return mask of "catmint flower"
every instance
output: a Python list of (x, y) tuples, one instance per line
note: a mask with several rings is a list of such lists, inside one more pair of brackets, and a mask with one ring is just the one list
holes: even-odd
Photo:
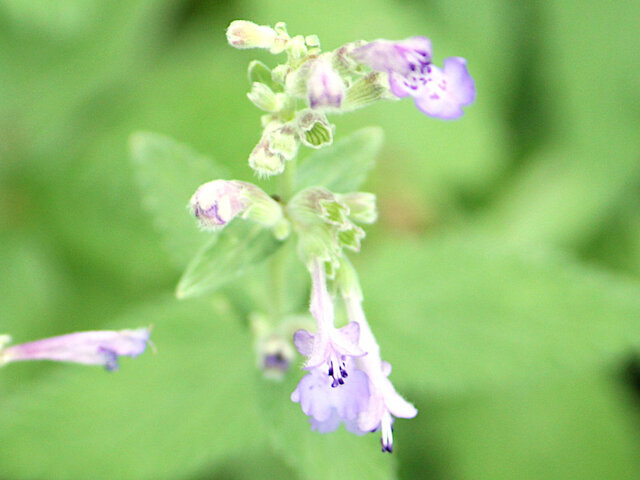
[(377, 40), (356, 48), (351, 53), (353, 58), (375, 70), (388, 73), (390, 87), (393, 94), (400, 98), (412, 96), (417, 107), (427, 115), (443, 119), (454, 119), (460, 117), (463, 113), (462, 107), (470, 104), (474, 101), (476, 92), (474, 82), (466, 67), (466, 60), (460, 57), (445, 58), (443, 70), (431, 64), (432, 53), (430, 40), (425, 37), (413, 37), (402, 41)]
[(381, 360), (379, 347), (370, 328), (363, 311), (360, 296), (352, 291), (343, 291), (343, 296), (349, 320), (360, 325), (360, 347), (368, 353), (353, 360), (357, 369), (365, 373), (369, 381), (369, 393), (368, 406), (358, 415), (358, 428), (363, 431), (381, 430), (382, 452), (392, 452), (393, 446), (392, 426), (394, 417), (403, 418), (413, 418), (418, 414), (417, 409), (398, 394), (388, 377), (391, 372), (391, 365), (387, 362)]
[(294, 343), (300, 354), (308, 357), (304, 369), (311, 370), (323, 366), (328, 376), (332, 378), (331, 386), (336, 387), (345, 383), (345, 379), (349, 376), (347, 369), (347, 358), (363, 356), (365, 352), (358, 346), (359, 332), (359, 324), (352, 322), (338, 330), (334, 324), (334, 311), (332, 299), (327, 288), (326, 281), (325, 262), (317, 258), (312, 261), (310, 268), (312, 283), (310, 310), (317, 322), (317, 333), (312, 334), (306, 330), (298, 330), (294, 335)]
[(132, 330), (108, 331), (88, 331), (69, 334), (16, 345), (0, 350), (0, 365), (10, 362), (32, 360), (48, 360), (64, 362), (71, 362), (89, 365), (102, 365), (111, 372), (118, 369), (118, 357), (123, 356), (136, 357), (143, 353), (149, 341), (150, 330), (146, 328)]
[(326, 59), (321, 57), (313, 62), (307, 82), (307, 88), (309, 104), (312, 109), (329, 107), (336, 108), (340, 107), (343, 99), (345, 88), (344, 82), (340, 76), (333, 68), (330, 62)]
[[(335, 431), (343, 421), (348, 431), (358, 434), (367, 433), (358, 427), (358, 416), (367, 409), (369, 400), (369, 383), (367, 375), (359, 370), (353, 370), (347, 382), (335, 389), (333, 380), (322, 369), (314, 369), (302, 378), (297, 387), (291, 395), (291, 401), (300, 403), (302, 411), (310, 418), (312, 429), (321, 433), (326, 433)], [(347, 360), (347, 366), (352, 367), (351, 360)]]
[(223, 228), (239, 214), (243, 218), (255, 221), (266, 227), (274, 227), (283, 220), (282, 209), (279, 204), (260, 189), (251, 183), (234, 180), (229, 181), (223, 180), (214, 180), (199, 187), (192, 197), (190, 203), (190, 208), (198, 220), (202, 228), (212, 230), (219, 230)]

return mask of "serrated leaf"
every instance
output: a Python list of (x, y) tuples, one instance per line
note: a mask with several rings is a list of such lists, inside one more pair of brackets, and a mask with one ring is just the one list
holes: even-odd
[(200, 295), (213, 291), (246, 272), (249, 268), (260, 263), (273, 253), (281, 246), (282, 242), (275, 239), (271, 231), (253, 222), (237, 219), (231, 223), (221, 232), (212, 234), (210, 241), (203, 247), (189, 264), (178, 285), (176, 292), (177, 297), (182, 299)]
[(155, 133), (142, 132), (132, 135), (130, 142), (130, 148), (136, 174), (142, 195), (143, 205), (153, 218), (153, 224), (162, 236), (165, 247), (178, 267), (183, 268), (207, 240), (207, 234), (198, 230), (196, 222), (187, 210), (188, 201), (199, 185), (214, 179), (228, 178), (228, 172), (223, 166), (194, 152), (187, 147), (176, 142), (171, 138)]
[(445, 236), (418, 242), (394, 240), (373, 254), (375, 259), (360, 273), (365, 299), (364, 306), (370, 317), (373, 330), (381, 344), (382, 356), (393, 364), (392, 380), (417, 388), (446, 390), (483, 389), (506, 384), (530, 381), (537, 376), (543, 378), (604, 367), (640, 343), (640, 286), (585, 268), (564, 258), (544, 252), (519, 251), (500, 244), (499, 240), (468, 235), (463, 237)]
[(296, 469), (300, 479), (313, 480), (321, 479), (326, 480), (395, 480), (395, 464), (393, 456), (381, 453), (380, 448), (379, 431), (362, 437), (347, 432), (343, 427), (334, 433), (322, 434), (311, 431), (308, 419), (301, 410), (299, 405), (292, 402), (289, 397), (297, 381), (296, 375), (289, 375), (286, 381), (281, 383), (258, 381), (258, 395), (262, 416), (275, 449), (292, 468)]
[(313, 153), (300, 165), (296, 175), (296, 187), (297, 191), (313, 186), (323, 186), (336, 193), (345, 193), (358, 190), (375, 164), (375, 158), (381, 148), (383, 139), (383, 130), (377, 127), (367, 127), (360, 130), (326, 148)]
[[(147, 352), (135, 359), (122, 358), (119, 372), (109, 373), (99, 368), (76, 365), (48, 365), (48, 375), (18, 385), (11, 394), (0, 396), (0, 461), (3, 478), (94, 479), (131, 479), (186, 478), (228, 455), (264, 444), (266, 438), (250, 395), (254, 365), (249, 337), (237, 326), (241, 322), (225, 321), (223, 335), (219, 317), (224, 314), (215, 311), (208, 302), (179, 302), (174, 299), (161, 298), (145, 307), (130, 312), (113, 324), (113, 328), (134, 327), (154, 323), (152, 337), (158, 353)], [(8, 365), (16, 382), (26, 365)]]

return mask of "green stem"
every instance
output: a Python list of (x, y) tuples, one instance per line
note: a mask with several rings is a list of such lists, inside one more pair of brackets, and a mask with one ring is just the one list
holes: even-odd
[[(286, 266), (288, 258), (290, 254), (289, 241), (286, 241), (286, 244), (272, 257), (270, 267), (271, 283), (270, 288), (272, 299), (272, 315), (274, 323), (279, 323), (287, 312), (285, 312), (285, 304), (287, 283)], [(288, 162), (285, 170), (279, 178), (279, 188), (283, 203), (285, 204), (294, 196), (296, 167), (296, 158)]]

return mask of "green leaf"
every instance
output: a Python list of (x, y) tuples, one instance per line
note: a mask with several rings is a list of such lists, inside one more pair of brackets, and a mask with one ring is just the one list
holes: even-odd
[(321, 479), (326, 480), (385, 480), (396, 479), (394, 457), (380, 453), (379, 431), (360, 437), (347, 432), (342, 426), (338, 431), (327, 434), (312, 432), (307, 418), (301, 410), (300, 405), (290, 401), (290, 394), (294, 390), (297, 380), (293, 375), (289, 375), (286, 381), (281, 383), (259, 381), (257, 396), (260, 400), (262, 417), (267, 423), (267, 428), (274, 447), (291, 467), (297, 470), (300, 479), (313, 480)]
[(526, 382), (537, 376), (544, 378), (602, 367), (616, 360), (629, 349), (640, 344), (640, 287), (636, 283), (624, 281), (544, 252), (520, 251), (508, 248), (495, 239), (466, 235), (461, 237), (441, 236), (428, 242), (393, 239), (377, 251), (370, 252), (372, 260), (360, 274), (365, 298), (364, 306), (370, 317), (373, 330), (381, 344), (382, 356), (393, 364), (392, 380), (419, 388), (457, 391), (472, 388), (484, 389), (506, 384)]
[(176, 293), (177, 297), (181, 299), (200, 295), (215, 290), (231, 280), (245, 273), (247, 269), (263, 261), (280, 247), (282, 242), (276, 240), (270, 230), (266, 229), (259, 225), (246, 220), (236, 220), (231, 223), (222, 231), (213, 235), (210, 241), (203, 247), (189, 264), (178, 285)]
[(525, 385), (512, 389), (502, 389), (482, 394), (431, 399), (422, 403), (420, 415), (414, 420), (397, 424), (395, 435), (399, 444), (398, 452), (401, 478), (434, 478), (488, 480), (565, 480), (571, 478), (589, 480), (637, 478), (639, 463), (638, 411), (627, 392), (609, 378), (594, 375)]
[(296, 176), (296, 187), (297, 191), (313, 186), (323, 186), (336, 193), (345, 193), (355, 191), (360, 187), (365, 180), (367, 175), (374, 165), (376, 156), (381, 149), (383, 138), (383, 130), (377, 127), (368, 127), (359, 130), (351, 135), (335, 143), (331, 146), (313, 153), (301, 164)]
[(156, 355), (149, 350), (136, 359), (122, 358), (119, 372), (109, 373), (100, 368), (66, 364), (40, 365), (49, 366), (48, 375), (20, 383), (19, 373), (29, 371), (26, 364), (11, 364), (0, 371), (0, 376), (10, 369), (18, 386), (12, 394), (0, 396), (0, 461), (3, 478), (122, 479), (191, 478), (195, 473), (227, 456), (265, 443), (266, 438), (251, 395), (254, 364), (249, 336), (236, 325), (240, 323), (224, 318), (230, 314), (212, 309), (208, 302), (183, 302), (161, 298), (145, 307), (130, 312), (113, 324), (111, 328), (135, 327), (154, 323), (152, 338), (157, 348)]
[(214, 179), (228, 177), (228, 172), (223, 166), (194, 152), (170, 138), (154, 133), (141, 132), (133, 135), (130, 142), (131, 152), (144, 206), (153, 217), (154, 225), (162, 236), (164, 244), (177, 266), (183, 268), (208, 239), (207, 233), (199, 231), (197, 224), (187, 210), (188, 201), (199, 185)]
[(248, 69), (248, 74), (250, 83), (258, 82), (268, 86), (272, 90), (275, 92), (282, 91), (282, 87), (273, 81), (271, 71), (262, 61), (254, 60), (250, 62)]

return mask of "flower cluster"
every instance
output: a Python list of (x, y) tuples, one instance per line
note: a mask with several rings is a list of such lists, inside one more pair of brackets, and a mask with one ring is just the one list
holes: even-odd
[[(317, 328), (300, 328), (292, 335), (295, 348), (303, 356), (306, 373), (290, 396), (310, 419), (312, 429), (322, 433), (334, 431), (342, 424), (356, 435), (379, 430), (384, 453), (393, 450), (392, 424), (395, 418), (414, 418), (418, 410), (397, 393), (389, 378), (392, 366), (382, 359), (379, 347), (362, 308), (363, 299), (357, 275), (347, 256), (347, 252), (359, 252), (365, 233), (360, 224), (374, 223), (377, 218), (375, 194), (363, 192), (334, 192), (326, 185), (306, 186), (295, 192), (295, 175), (283, 175), (283, 195), (270, 196), (253, 184), (236, 180), (213, 180), (201, 186), (192, 197), (190, 209), (203, 229), (221, 231), (232, 221), (252, 221), (271, 231), (278, 241), (296, 238), (298, 255), (310, 273), (311, 283), (310, 311)], [(475, 98), (475, 86), (462, 57), (447, 58), (442, 69), (432, 64), (431, 42), (423, 36), (399, 41), (379, 40), (371, 42), (355, 41), (328, 52), (322, 52), (317, 35), (290, 36), (282, 22), (270, 27), (246, 21), (233, 21), (227, 29), (227, 40), (235, 48), (262, 48), (274, 54), (286, 53), (286, 61), (272, 68), (256, 60), (249, 64), (250, 91), (247, 98), (262, 111), (262, 133), (247, 162), (259, 177), (283, 174), (288, 164), (294, 164), (302, 146), (317, 149), (332, 145), (335, 129), (327, 117), (332, 114), (349, 112), (382, 100), (411, 96), (419, 109), (427, 115), (443, 119), (457, 119)], [(253, 312), (252, 321), (259, 366), (272, 378), (280, 378), (287, 373), (295, 351), (283, 340), (282, 331), (291, 331), (288, 311), (274, 320), (280, 326), (272, 326), (270, 317)], [(345, 326), (337, 326), (335, 296), (339, 292), (349, 321)]]
[(248, 159), (250, 166), (261, 176), (277, 175), (284, 171), (285, 163), (295, 157), (301, 144), (314, 148), (321, 148), (332, 143), (334, 128), (327, 119), (327, 114), (349, 112), (369, 105), (379, 100), (412, 96), (417, 107), (427, 115), (443, 119), (455, 119), (463, 114), (462, 107), (469, 105), (475, 100), (475, 84), (467, 69), (465, 59), (458, 57), (446, 58), (442, 70), (432, 64), (431, 41), (425, 37), (414, 37), (400, 41), (378, 40), (370, 42), (360, 41), (349, 43), (329, 52), (321, 52), (318, 36), (289, 36), (284, 23), (278, 23), (273, 28), (246, 21), (233, 21), (226, 31), (229, 44), (237, 48), (262, 48), (274, 54), (287, 53), (287, 62), (270, 69), (258, 60), (250, 63), (249, 72), (252, 87), (248, 97), (256, 106), (267, 113), (262, 117), (263, 135)]

